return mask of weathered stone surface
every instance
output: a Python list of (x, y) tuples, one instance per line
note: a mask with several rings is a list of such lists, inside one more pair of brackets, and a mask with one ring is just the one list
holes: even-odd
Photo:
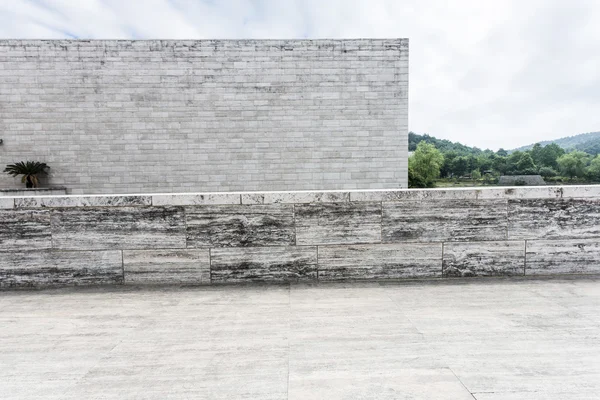
[(270, 282), (309, 281), (317, 279), (317, 247), (299, 247), (291, 246), (289, 247), (254, 248), (219, 248), (211, 249), (211, 278), (213, 283), (265, 281)]
[(110, 208), (58, 209), (52, 211), (52, 229), (53, 247), (59, 249), (108, 249), (185, 248), (185, 228), (184, 213), (182, 207), (108, 207)]
[(506, 200), (463, 200), (459, 201), (451, 200), (441, 200), (433, 202), (419, 202), (415, 201), (397, 202), (383, 202), (382, 229), (383, 243), (390, 243), (412, 241), (430, 242), (435, 241), (467, 241), (472, 240), (479, 241), (502, 240), (506, 239), (507, 215), (506, 209), (507, 205)]
[(499, 242), (474, 242), (464, 243), (456, 242), (444, 243), (443, 254), (443, 276), (450, 277), (491, 276), (511, 276), (524, 274), (525, 254), (525, 241), (501, 241)]
[(168, 250), (123, 250), (123, 256), (124, 278), (126, 284), (172, 284), (176, 283), (195, 284), (210, 284), (210, 258), (208, 249), (196, 250)]
[(119, 284), (123, 282), (122, 258), (121, 251), (75, 251), (36, 250), (32, 251), (25, 251), (0, 253), (0, 287), (15, 287), (63, 285), (82, 285)]
[(563, 187), (527, 187), (495, 188), (492, 187), (486, 188), (477, 189), (477, 199), (509, 199), (514, 198), (533, 199), (537, 198), (544, 199), (552, 199), (561, 198)]
[(263, 200), (265, 204), (278, 203), (289, 203), (293, 204), (310, 203), (329, 203), (348, 202), (350, 198), (350, 192), (336, 191), (329, 192), (325, 191), (321, 192), (317, 191), (318, 192), (265, 192)]
[(442, 243), (423, 244), (417, 243), (404, 243), (402, 244), (390, 244), (319, 246), (318, 250), (319, 268), (319, 280), (372, 279), (391, 279), (433, 277), (442, 277)]
[(89, 207), (112, 207), (139, 206), (151, 206), (151, 196), (64, 196), (62, 197), (43, 197), (15, 198), (15, 204), (16, 208), (30, 208), (47, 207), (52, 208)]
[(330, 244), (344, 244), (377, 243), (381, 241), (381, 203), (362, 202), (360, 203), (337, 203), (303, 204), (295, 206), (296, 238), (298, 245)]
[(0, 197), (0, 209), (13, 209), (14, 207), (14, 199), (12, 198), (4, 198)]
[(567, 186), (563, 186), (559, 188), (562, 190), (562, 198), (588, 198), (593, 197), (600, 198), (600, 185), (573, 186), (569, 185)]
[(48, 249), (52, 247), (51, 241), (50, 216), (50, 211), (42, 210), (0, 210), (0, 251), (15, 250), (13, 251)]
[(531, 275), (579, 274), (585, 274), (600, 273), (600, 238), (594, 239), (554, 240), (528, 240), (526, 247), (526, 264), (525, 275)]
[(477, 198), (477, 191), (472, 189), (402, 189), (398, 190), (378, 190), (358, 191), (349, 193), (351, 202), (374, 201), (380, 201), (389, 202), (409, 200), (433, 200), (448, 199), (465, 200), (463, 199), (474, 200)]
[(245, 205), (251, 205), (264, 204), (265, 194), (263, 193), (245, 193), (241, 194), (241, 203)]
[(207, 193), (203, 194), (168, 194), (152, 195), (152, 205), (157, 206), (164, 206), (171, 205), (175, 206), (190, 205), (208, 205), (231, 204), (240, 204), (241, 200), (240, 199), (241, 195), (234, 193)]
[(185, 208), (187, 232), (187, 247), (191, 248), (206, 247), (235, 247), (291, 245), (295, 243), (294, 226), (294, 211), (292, 205), (224, 205), (222, 206), (201, 206)]
[(593, 237), (600, 237), (600, 199), (536, 199), (509, 200), (508, 211), (508, 239), (547, 239), (568, 238), (581, 239)]

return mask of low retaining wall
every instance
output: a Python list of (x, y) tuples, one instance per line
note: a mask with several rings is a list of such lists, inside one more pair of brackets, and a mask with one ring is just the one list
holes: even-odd
[(268, 282), (407, 279), (488, 276), (588, 274), (600, 273), (600, 186), (566, 186), (468, 189), (179, 194), (114, 196), (60, 196), (0, 198), (0, 287), (67, 285), (168, 283), (211, 284), (263, 281)]
[(66, 195), (68, 190), (64, 187), (51, 187), (49, 188), (38, 188), (0, 189), (0, 197), (30, 196), (39, 196), (62, 195)]

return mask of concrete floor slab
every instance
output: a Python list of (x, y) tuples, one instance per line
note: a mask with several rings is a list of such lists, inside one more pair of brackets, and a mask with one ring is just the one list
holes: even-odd
[(531, 280), (527, 279), (479, 279), (471, 281), (386, 283), (207, 287), (58, 289), (39, 291), (12, 291), (0, 293), (0, 391), (2, 399), (337, 399), (447, 399), (451, 400), (596, 399), (600, 390), (600, 278), (591, 277), (584, 279)]

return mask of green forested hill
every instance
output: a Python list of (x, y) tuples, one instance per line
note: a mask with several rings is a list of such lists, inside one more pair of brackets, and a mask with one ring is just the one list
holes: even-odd
[(440, 139), (426, 134), (420, 135), (413, 132), (409, 132), (409, 152), (412, 152), (416, 150), (418, 143), (423, 141), (427, 143), (433, 144), (436, 148), (444, 153), (449, 152), (454, 152), (460, 155), (473, 155), (482, 153), (482, 150), (476, 147), (472, 147), (464, 145), (458, 142), (454, 142), (444, 139)]
[[(559, 139), (539, 142), (542, 146), (552, 143), (556, 144), (567, 151), (576, 150), (582, 151), (592, 155), (600, 154), (600, 132), (591, 132), (587, 133), (565, 137)], [(523, 151), (533, 149), (534, 144), (514, 149), (513, 151)]]

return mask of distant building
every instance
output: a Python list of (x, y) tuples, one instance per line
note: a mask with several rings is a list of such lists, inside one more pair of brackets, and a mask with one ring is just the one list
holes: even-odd
[(547, 185), (543, 178), (539, 175), (512, 175), (510, 176), (500, 176), (498, 184), (502, 186), (540, 186)]

